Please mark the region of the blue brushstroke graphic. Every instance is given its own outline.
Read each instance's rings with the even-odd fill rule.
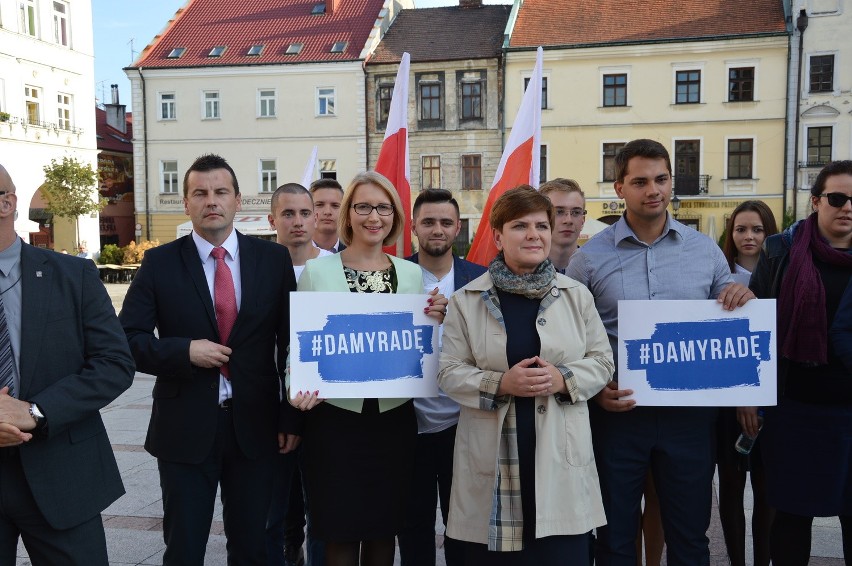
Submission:
[[[650,339],[626,340],[627,358],[627,368],[631,370],[645,370],[647,381],[652,389],[663,391],[689,391],[738,387],[760,387],[759,362],[769,360],[770,331],[750,331],[748,318],[690,322],[658,323]]]
[[[298,332],[299,348],[299,361],[304,362],[318,362],[318,372],[322,380],[331,383],[354,383],[391,380],[402,378],[423,378],[423,355],[432,353],[432,335],[434,327],[430,325],[414,325],[412,312],[383,312],[371,314],[329,315],[322,330]]]

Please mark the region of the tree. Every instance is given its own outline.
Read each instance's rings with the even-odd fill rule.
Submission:
[[[107,200],[99,197],[96,188],[97,176],[90,164],[82,162],[72,157],[64,156],[60,162],[52,158],[50,165],[44,166],[45,180],[42,189],[47,199],[47,211],[55,216],[74,219],[76,243],[79,247],[79,217],[83,215],[101,211],[107,205]]]

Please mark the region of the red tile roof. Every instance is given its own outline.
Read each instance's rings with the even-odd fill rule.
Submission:
[[[593,2],[540,0],[525,0],[520,8],[510,41],[510,47],[536,47],[540,45],[585,45],[607,43],[651,43],[663,40],[702,39],[757,34],[778,34],[786,32],[782,0],[597,0]]]
[[[128,153],[133,153],[132,136],[132,120],[129,112],[126,116],[126,133],[117,130],[107,124],[105,110],[96,107],[96,128],[97,148],[101,150]]]
[[[270,64],[343,61],[358,60],[385,0],[336,0],[337,6],[332,10],[332,0],[189,0],[186,6],[179,11],[163,33],[155,38],[132,67],[158,68],[223,66],[253,64]],[[285,52],[290,43],[303,43],[304,47],[299,54],[288,56]],[[330,53],[332,45],[340,41],[348,42],[342,53]],[[248,50],[255,44],[264,45],[261,55],[247,56]],[[208,57],[209,52],[216,46],[227,46],[220,57]],[[169,52],[178,47],[187,48],[180,58],[168,58]],[[326,3],[326,14],[311,15],[314,6]]]
[[[490,5],[462,9],[458,6],[409,10],[402,10],[393,23],[370,58],[368,64],[400,62],[403,52],[409,52],[412,63],[428,61],[444,61],[466,59],[491,58],[501,55],[504,32],[511,5]]]

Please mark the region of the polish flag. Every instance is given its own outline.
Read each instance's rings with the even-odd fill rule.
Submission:
[[[307,163],[303,173],[301,184],[303,187],[308,188],[314,179],[317,165],[318,146],[314,145],[311,155]]]
[[[404,229],[396,243],[384,248],[386,253],[400,257],[405,257],[411,253],[411,199],[408,131],[408,106],[410,54],[404,51],[399,67],[390,106],[385,136],[375,167],[375,171],[387,177],[396,189],[401,201],[403,210],[398,212],[404,216]]]
[[[521,102],[499,165],[476,233],[466,259],[486,267],[498,253],[488,219],[495,201],[508,190],[522,184],[538,187],[540,175],[540,155],[543,51],[540,46],[537,51],[536,64]]]

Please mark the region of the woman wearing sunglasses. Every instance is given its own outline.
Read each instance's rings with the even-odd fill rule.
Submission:
[[[812,214],[781,233],[767,239],[750,284],[757,298],[777,298],[777,315],[779,366],[778,406],[767,408],[761,440],[766,471],[769,504],[776,509],[770,540],[770,554],[774,566],[808,565],[811,545],[811,529],[814,516],[840,516],[845,562],[852,565],[852,388],[852,371],[845,366],[836,346],[829,338],[835,319],[848,319],[849,302],[842,303],[841,298],[852,280],[852,160],[831,162],[822,169],[811,189]],[[753,436],[759,431],[755,408],[740,408],[737,413],[741,426]]]

